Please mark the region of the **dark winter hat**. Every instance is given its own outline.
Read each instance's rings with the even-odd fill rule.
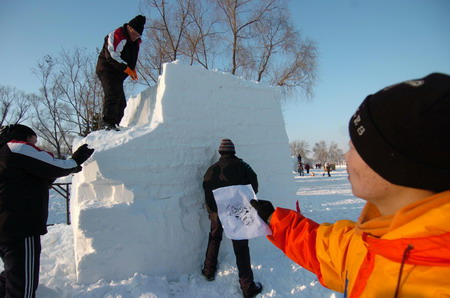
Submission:
[[[2,126],[0,130],[0,134],[1,138],[5,138],[14,139],[25,141],[30,136],[36,136],[36,133],[29,127],[24,125],[18,124],[11,124],[13,125]]]
[[[130,20],[128,24],[129,25],[141,35],[142,35],[144,28],[144,27],[146,20],[145,16],[141,15],[139,15]]]
[[[385,179],[394,184],[415,188],[437,191],[450,190],[450,76],[444,74],[434,73],[424,78],[405,82],[388,87],[366,98],[351,119],[349,125],[350,137],[355,148],[364,161],[376,172]]]
[[[230,139],[222,139],[221,143],[219,147],[219,153],[222,154],[235,154],[235,147],[233,143]]]

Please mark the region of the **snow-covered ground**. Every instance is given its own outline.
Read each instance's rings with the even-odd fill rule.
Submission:
[[[238,282],[237,270],[233,253],[221,253],[219,259],[219,268],[215,281],[207,282],[200,273],[201,263],[196,272],[182,275],[175,279],[168,280],[165,276],[150,276],[137,273],[124,280],[100,280],[92,284],[77,284],[76,280],[72,228],[65,224],[64,202],[52,195],[50,219],[62,223],[49,227],[49,233],[42,237],[41,276],[37,296],[42,298],[71,297],[137,297],[141,298],[158,297],[242,297]],[[341,219],[347,219],[356,220],[364,204],[362,200],[356,198],[352,195],[345,168],[339,166],[336,171],[332,172],[330,177],[322,176],[322,170],[312,170],[316,176],[300,176],[293,174],[298,188],[297,196],[303,213],[317,222],[331,222]],[[284,256],[275,246],[269,253],[258,253],[254,246],[258,239],[250,242],[253,269],[256,281],[260,281],[264,287],[261,297],[287,297],[292,296],[315,297],[340,297],[341,293],[336,293],[321,286],[316,277]],[[224,237],[223,246],[231,246],[231,241]],[[289,206],[279,206],[295,209],[295,201]],[[198,252],[202,257],[206,251],[202,250]]]

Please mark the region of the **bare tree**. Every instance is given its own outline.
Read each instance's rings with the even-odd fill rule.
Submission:
[[[177,6],[172,10],[166,9],[167,3],[165,0],[152,0],[152,5],[156,8],[160,15],[160,22],[154,20],[151,25],[151,28],[163,33],[161,34],[166,37],[163,41],[165,41],[163,47],[165,50],[165,54],[169,61],[177,60],[179,52],[182,50],[184,34],[191,21],[189,17],[189,10],[191,6],[191,0],[176,0]]]
[[[218,54],[218,44],[220,44],[220,35],[215,28],[218,22],[210,8],[203,5],[202,1],[190,1],[188,10],[189,16],[192,21],[188,27],[184,34],[186,43],[184,53],[189,59],[190,66],[196,62],[208,70],[213,64],[214,59]]]
[[[192,7],[191,0],[176,0],[176,5],[170,5],[168,1],[164,0],[149,0],[150,11],[156,11],[157,17],[150,19],[147,35],[147,40],[144,48],[140,66],[144,66],[138,71],[147,83],[156,82],[158,77],[162,72],[162,65],[166,62],[170,62],[178,59],[183,52],[182,46],[187,47],[184,37],[188,26],[193,22],[189,10]]]
[[[298,40],[294,40],[292,44],[288,44],[285,51],[286,55],[286,59],[280,63],[274,72],[273,85],[282,87],[286,93],[290,93],[294,88],[299,87],[307,96],[311,96],[316,77],[316,69],[317,49],[314,42],[308,41],[302,43]]]
[[[316,143],[315,144],[312,150],[313,150],[314,154],[314,159],[318,161],[323,165],[326,163],[329,157],[328,150],[327,146],[325,141],[321,141]]]
[[[341,150],[335,142],[331,142],[328,153],[329,155],[329,161],[336,164],[341,164],[344,158],[344,155],[343,150]]]
[[[38,77],[41,83],[40,95],[32,97],[31,101],[34,111],[32,119],[33,127],[38,131],[41,138],[49,145],[60,159],[69,153],[71,149],[71,142],[73,137],[70,134],[70,128],[67,127],[67,122],[63,115],[68,113],[68,105],[61,103],[60,99],[62,95],[61,90],[53,83],[59,79],[54,73],[54,69],[56,65],[55,59],[47,54],[37,65],[37,68],[33,69],[33,73]]]
[[[264,15],[276,9],[278,4],[279,0],[217,0],[216,2],[221,20],[225,25],[231,34],[231,38],[229,40],[231,51],[231,67],[230,72],[234,75],[238,74],[239,67],[245,68],[251,54],[251,48],[246,44],[247,40],[251,39],[256,24],[261,21]]]
[[[257,74],[256,80],[259,82],[263,80],[264,75],[270,71],[271,61],[277,57],[273,57],[284,50],[282,49],[288,46],[285,45],[291,42],[295,33],[292,25],[288,22],[287,12],[283,9],[279,9],[263,17],[261,22],[256,23],[255,27],[257,40],[256,39],[257,44],[254,48],[253,54],[256,64],[255,62]]]
[[[32,124],[39,133],[45,145],[59,157],[63,157],[71,152],[71,145],[75,135],[85,136],[92,131],[100,128],[99,116],[101,112],[101,104],[103,93],[98,79],[95,73],[95,58],[93,54],[86,54],[84,49],[76,48],[72,51],[62,50],[58,58],[48,55],[38,62],[36,68],[32,70],[41,82],[39,95],[30,96],[30,102],[33,108]]]
[[[95,74],[95,61],[93,55],[87,55],[83,49],[76,48],[72,51],[62,50],[59,56],[60,57],[58,65],[59,71],[58,79],[54,81],[55,86],[61,94],[61,101],[69,106],[68,113],[64,115],[66,121],[72,124],[77,134],[84,137],[92,131],[100,128],[99,125],[98,116],[101,112],[102,92],[99,81]]]
[[[146,85],[151,86],[155,84],[158,80],[158,76],[162,74],[162,68],[164,63],[167,62],[164,56],[164,49],[159,47],[159,43],[156,41],[160,38],[156,31],[154,32],[150,32],[146,35],[151,39],[151,42],[147,41],[147,46],[144,51],[140,51],[138,63],[139,67],[137,70],[140,76],[140,80],[142,80]]]
[[[149,25],[140,56],[138,70],[147,85],[151,85],[157,82],[158,77],[162,72],[162,64],[178,59],[191,64],[198,64],[208,69],[213,67],[252,80],[263,82],[269,85],[281,87],[285,94],[293,94],[295,89],[303,91],[307,96],[311,96],[316,77],[316,68],[317,50],[314,42],[302,39],[299,32],[295,30],[288,12],[286,0],[178,0],[170,2],[166,0],[152,0],[146,3],[149,8]],[[213,65],[218,62],[219,67]]]
[[[16,124],[21,122],[27,119],[27,112],[29,108],[30,104],[28,98],[30,96],[14,88],[6,86],[0,86],[0,126],[8,124]]]
[[[295,140],[290,143],[291,154],[297,156],[299,153],[303,158],[308,159],[308,155],[312,152],[311,151],[309,148],[309,143],[304,140]]]

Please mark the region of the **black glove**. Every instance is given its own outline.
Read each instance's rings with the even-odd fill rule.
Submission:
[[[83,163],[93,154],[94,150],[95,149],[89,149],[87,144],[85,144],[81,146],[73,153],[72,158],[72,159],[76,161],[78,165],[81,165]]]
[[[264,200],[260,200],[256,201],[257,200],[251,200],[250,202],[253,207],[257,210],[259,216],[268,224],[269,224],[268,220],[272,214],[275,210],[271,202],[269,201]]]

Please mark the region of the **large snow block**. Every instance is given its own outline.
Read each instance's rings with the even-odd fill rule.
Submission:
[[[231,75],[176,63],[166,64],[157,85],[130,99],[121,124],[124,128],[120,132],[110,131],[98,131],[77,142],[76,147],[85,142],[96,150],[81,172],[74,176],[72,190],[72,219],[75,242],[75,256],[78,281],[82,283],[93,283],[100,279],[117,280],[127,278],[137,272],[154,275],[164,275],[171,279],[188,272],[199,272],[206,248],[209,227],[202,186],[203,175],[207,168],[219,158],[217,150],[222,138],[231,138],[236,147],[237,155],[249,163],[258,175],[260,190],[258,197],[271,200],[278,205],[290,206],[295,196],[295,187],[292,175],[289,146],[280,105],[281,94],[277,89],[246,81]]]

